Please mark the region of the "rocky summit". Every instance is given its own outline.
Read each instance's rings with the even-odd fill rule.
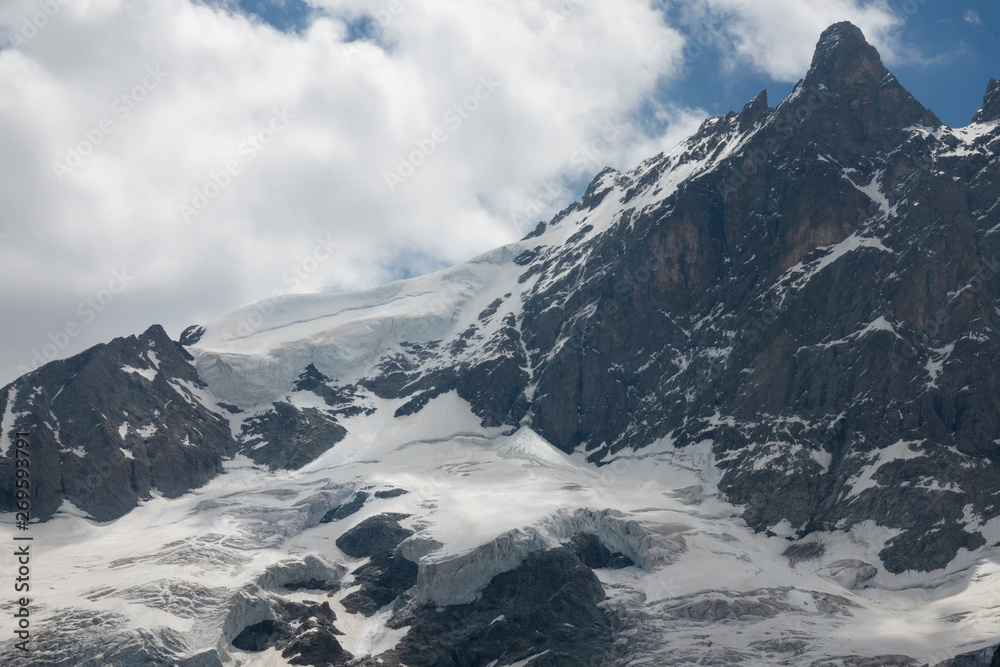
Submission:
[[[856,26],[839,22],[822,33],[809,69],[788,98],[771,108],[765,91],[739,111],[706,120],[693,136],[627,172],[602,170],[577,201],[525,237],[450,269],[358,293],[278,297],[189,329],[174,343],[159,326],[38,369],[0,390],[0,510],[15,512],[14,433],[27,433],[31,448],[33,535],[37,542],[36,649],[28,661],[4,638],[5,664],[350,665],[500,667],[659,665],[1000,665],[1000,502],[1000,81],[990,80],[983,105],[967,128],[949,128],[903,88]]]

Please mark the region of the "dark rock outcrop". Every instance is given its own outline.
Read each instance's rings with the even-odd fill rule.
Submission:
[[[746,104],[738,117],[740,131],[744,132],[750,129],[755,125],[765,119],[768,114],[772,110],[768,105],[767,91],[763,90],[758,96]]]
[[[317,603],[308,600],[304,603],[286,602],[274,607],[276,618],[268,618],[244,628],[232,641],[233,646],[242,651],[257,653],[274,648],[293,665],[310,665],[316,667],[336,667],[349,664],[354,657],[342,648],[336,636],[343,634],[335,627],[336,615],[327,602]]]
[[[516,569],[496,576],[473,604],[437,608],[429,605],[399,615],[391,622],[398,626],[408,625],[411,629],[393,650],[361,664],[368,665],[423,667],[444,667],[506,665],[538,655],[530,664],[542,667],[598,667],[612,640],[613,618],[599,606],[605,597],[603,588],[595,575],[568,548],[533,553]]]
[[[202,338],[205,332],[204,327],[197,325],[193,325],[186,328],[181,334],[179,338],[178,343],[183,346],[192,346],[199,342]]]
[[[347,555],[356,558],[370,557],[380,552],[392,550],[413,533],[413,531],[402,527],[398,522],[408,516],[404,514],[384,513],[366,519],[340,536],[336,541],[336,545]]]
[[[1000,81],[992,78],[989,83],[986,95],[984,96],[983,105],[973,118],[973,123],[985,123],[1000,120]]]
[[[353,572],[355,582],[361,585],[360,590],[352,592],[343,599],[342,603],[349,612],[371,616],[416,584],[418,573],[418,566],[401,555],[398,549],[376,551],[367,563]]]
[[[328,523],[342,520],[347,517],[352,515],[361,509],[369,498],[369,494],[363,491],[358,491],[346,502],[328,511],[321,520],[321,523]]]
[[[266,464],[272,469],[281,468],[296,469],[312,461],[346,436],[346,429],[321,411],[314,408],[298,409],[288,403],[275,402],[269,411],[253,417],[243,424],[241,436],[242,445],[241,451],[257,463]]]
[[[156,489],[173,498],[201,485],[222,471],[222,463],[239,449],[223,416],[198,400],[198,392],[205,387],[191,363],[191,356],[157,325],[140,335],[117,339],[66,360],[49,363],[0,390],[0,414],[13,414],[13,428],[0,436],[13,442],[15,432],[27,432],[32,466],[32,518],[47,519],[67,500],[100,521],[115,520]],[[0,455],[0,511],[14,511],[14,471],[13,448]]]

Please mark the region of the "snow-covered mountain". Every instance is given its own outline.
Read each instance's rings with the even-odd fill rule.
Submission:
[[[991,80],[983,106],[967,128],[947,128],[899,84],[855,26],[843,22],[824,31],[809,71],[786,101],[771,109],[763,92],[740,112],[707,120],[694,136],[626,173],[605,169],[578,201],[524,239],[447,270],[360,293],[279,297],[191,328],[175,343],[158,327],[47,365],[0,390],[0,509],[15,509],[14,433],[30,432],[33,484],[32,654],[23,656],[6,637],[2,655],[8,664],[383,665],[479,667],[614,665],[1000,665],[1000,506],[1000,159],[1000,83]]]

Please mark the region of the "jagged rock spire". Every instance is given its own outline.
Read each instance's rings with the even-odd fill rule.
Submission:
[[[767,91],[763,90],[752,100],[745,105],[739,116],[740,130],[744,131],[755,124],[763,118],[769,110]]]
[[[972,119],[974,123],[983,123],[1000,120],[1000,81],[995,79],[991,79],[988,85],[987,92],[983,99],[983,105]]]
[[[834,88],[870,83],[877,84],[891,74],[883,65],[878,51],[868,43],[861,29],[849,22],[841,22],[830,26],[821,34],[808,72],[805,79],[806,83]]]
[[[820,93],[826,100],[820,113],[814,114],[819,123],[843,127],[856,126],[852,133],[858,137],[870,137],[880,132],[916,125],[935,127],[941,125],[940,120],[913,97],[883,64],[877,50],[867,41],[860,28],[848,22],[841,22],[831,26],[821,33],[809,71],[798,86],[805,90]]]

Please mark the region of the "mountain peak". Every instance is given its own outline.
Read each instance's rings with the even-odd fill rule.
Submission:
[[[756,97],[745,105],[739,116],[740,130],[744,131],[755,124],[765,116],[770,109],[768,105],[768,101],[767,90],[765,89]]]
[[[914,125],[936,127],[942,124],[933,113],[922,106],[899,82],[883,64],[877,50],[868,42],[860,29],[848,21],[831,25],[821,34],[808,72],[799,85],[811,91],[826,90],[829,101],[823,104],[824,110],[815,114],[817,121],[825,124],[846,122],[859,123],[857,136],[872,136],[884,130],[899,129]]]
[[[868,43],[861,29],[849,21],[843,21],[831,25],[826,29],[822,33],[819,40],[821,45],[826,43],[835,44],[842,42],[859,45]]]
[[[868,43],[862,31],[851,22],[840,22],[830,26],[820,36],[809,71],[806,76],[807,83],[820,84],[832,89],[855,85],[868,82],[879,83],[890,73],[883,65],[878,51]]]
[[[973,118],[973,123],[983,123],[1000,120],[1000,80],[991,79],[988,85],[986,94],[983,99],[983,105]]]

